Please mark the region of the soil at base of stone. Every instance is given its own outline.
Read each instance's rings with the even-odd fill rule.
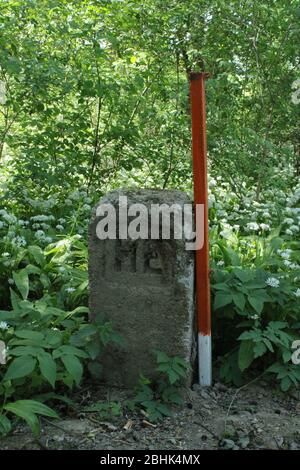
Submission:
[[[146,450],[241,449],[285,449],[296,450],[300,449],[300,391],[289,394],[283,394],[277,390],[272,390],[266,383],[252,384],[237,392],[236,388],[229,387],[217,382],[211,389],[200,389],[198,385],[184,391],[185,405],[175,410],[173,416],[153,425],[148,424],[146,418],[139,411],[108,419],[100,419],[97,413],[83,413],[84,407],[98,401],[113,401],[122,402],[131,396],[127,391],[101,386],[88,386],[75,393],[76,411],[61,409],[60,414],[63,418],[59,420],[42,420],[41,436],[36,440],[25,425],[19,423],[10,436],[0,439],[0,449],[31,449],[35,450],[46,449],[71,450],[75,449],[96,450]]]

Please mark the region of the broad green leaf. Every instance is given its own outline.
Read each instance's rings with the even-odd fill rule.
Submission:
[[[255,310],[258,314],[261,314],[262,311],[264,306],[264,300],[261,298],[256,296],[250,295],[248,296],[248,300],[250,304]]]
[[[238,357],[238,361],[239,367],[242,372],[250,366],[254,359],[253,345],[253,341],[249,341],[245,340],[247,341],[242,341],[242,342],[239,349]]]
[[[19,378],[25,377],[31,374],[35,368],[36,364],[36,359],[30,356],[20,356],[22,357],[18,357],[11,362],[5,375],[3,380],[11,380]]]
[[[245,307],[246,299],[245,301],[245,296],[241,293],[236,293],[231,295],[235,304],[241,311],[243,311]]]
[[[77,385],[79,385],[80,382],[82,378],[83,373],[83,369],[82,365],[77,357],[73,355],[69,354],[70,355],[64,355],[61,357],[61,361],[62,361],[66,369]]]
[[[214,307],[216,310],[226,306],[226,305],[231,304],[233,299],[231,294],[226,294],[219,292],[215,295]]]
[[[38,436],[40,432],[40,428],[39,421],[37,415],[40,415],[55,418],[59,418],[58,414],[53,410],[44,404],[37,401],[31,400],[18,400],[18,401],[11,403],[6,404],[3,408],[8,411],[24,419],[27,423],[35,436]]]
[[[40,426],[39,421],[37,415],[26,409],[25,410],[21,403],[16,402],[14,403],[10,403],[4,406],[4,408],[8,411],[25,420],[27,424],[30,428],[32,432],[35,437],[38,437],[40,433]]]
[[[29,281],[28,274],[24,268],[23,270],[16,272],[12,272],[13,279],[16,285],[24,300],[28,298],[27,297],[29,292]]]
[[[15,336],[19,337],[17,338],[31,339],[29,340],[39,341],[43,341],[44,337],[45,336],[41,333],[36,331],[30,330],[16,330],[15,332]]]
[[[28,249],[29,252],[33,257],[36,262],[39,266],[43,266],[45,263],[45,258],[44,254],[42,250],[39,246],[33,245],[34,246],[29,246]]]
[[[57,374],[57,369],[56,364],[51,355],[52,354],[46,353],[48,352],[44,352],[38,355],[38,360],[41,373],[46,380],[51,384],[53,388],[55,387],[55,383]]]
[[[22,356],[27,355],[32,356],[36,356],[41,353],[43,353],[43,349],[41,347],[31,346],[18,346],[14,348],[10,348],[9,353],[14,356]]]
[[[253,347],[254,354],[254,358],[261,357],[267,350],[267,348],[264,342],[260,341],[260,342],[255,343]]]
[[[3,414],[0,414],[0,437],[1,435],[3,436],[7,435],[11,430],[12,427],[11,424],[10,420]]]
[[[53,352],[53,358],[55,359],[65,355],[72,355],[84,358],[88,358],[88,354],[84,351],[74,346],[66,345],[62,345],[64,346],[61,346]]]

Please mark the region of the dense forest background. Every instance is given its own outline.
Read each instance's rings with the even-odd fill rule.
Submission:
[[[274,183],[274,166],[285,172],[290,167],[299,173],[299,108],[292,103],[292,85],[299,77],[299,6],[296,1],[158,1],[41,1],[1,1],[1,160],[8,163],[8,176],[15,179],[15,186],[29,186],[28,181],[43,194],[56,193],[67,184],[99,191],[121,183],[163,187],[184,187],[191,178],[189,97],[187,75],[192,70],[209,72],[211,77],[207,84],[209,157],[212,174],[219,175],[237,191],[241,181],[256,185],[258,198],[262,188]]]
[[[36,414],[52,414],[43,404],[19,403],[48,388],[79,386],[84,374],[101,375],[101,365],[96,360],[108,341],[121,341],[108,320],[97,326],[88,324],[87,231],[92,205],[108,190],[118,187],[178,188],[192,194],[191,131],[188,76],[191,71],[206,71],[211,75],[206,82],[209,174],[209,203],[213,314],[214,364],[222,380],[240,385],[249,374],[266,374],[273,381],[275,377],[283,391],[298,385],[300,374],[297,366],[291,362],[293,341],[299,340],[300,310],[300,131],[299,126],[300,94],[300,5],[296,0],[79,0],[0,0],[0,309],[0,338],[8,347],[7,365],[0,368],[0,396],[4,398],[0,416],[0,433],[10,432],[11,412],[23,417],[36,430]]]

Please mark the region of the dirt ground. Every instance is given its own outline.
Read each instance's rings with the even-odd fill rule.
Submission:
[[[36,440],[24,425],[19,424],[11,435],[0,440],[0,449],[54,449],[137,450],[146,450],[241,449],[286,449],[295,450],[300,449],[300,392],[285,394],[271,389],[270,385],[264,382],[259,382],[248,386],[238,391],[234,388],[227,387],[220,383],[215,383],[211,389],[202,390],[195,384],[191,390],[185,390],[185,406],[174,411],[174,415],[155,425],[150,425],[140,412],[132,412],[127,415],[103,420],[95,413],[85,413],[81,411],[84,406],[101,400],[124,401],[129,393],[115,389],[108,390],[104,387],[89,387],[80,391],[75,397],[78,411],[62,409],[60,413],[66,417],[61,420],[43,420],[41,436]]]

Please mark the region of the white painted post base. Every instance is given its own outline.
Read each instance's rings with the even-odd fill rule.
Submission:
[[[211,335],[204,335],[198,332],[198,361],[199,381],[199,385],[204,387],[208,387],[212,385],[212,363],[211,340]]]

